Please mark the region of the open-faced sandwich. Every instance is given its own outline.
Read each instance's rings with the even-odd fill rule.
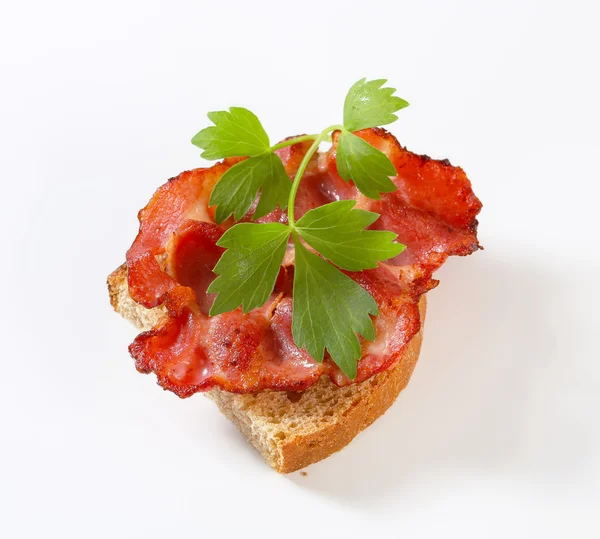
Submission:
[[[479,249],[476,217],[482,206],[462,168],[405,150],[391,133],[379,128],[396,120],[395,112],[408,105],[380,80],[361,80],[351,88],[344,103],[343,124],[331,126],[317,134],[291,137],[273,146],[256,116],[246,109],[237,107],[207,115],[214,125],[199,132],[192,140],[206,159],[224,159],[213,166],[184,172],[162,185],[139,214],[140,228],[123,265],[108,277],[111,303],[118,312],[142,329],[129,348],[140,373],[155,373],[160,386],[183,398],[205,391],[278,472],[291,472],[322,459],[342,448],[386,410],[408,382],[419,354],[425,311],[425,293],[439,284],[432,276],[450,255],[468,255]],[[331,142],[329,149],[319,152],[320,145]]]

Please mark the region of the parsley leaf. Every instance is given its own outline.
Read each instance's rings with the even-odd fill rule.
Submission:
[[[345,181],[352,180],[361,193],[370,198],[380,199],[380,192],[392,192],[397,188],[389,177],[397,174],[394,166],[387,156],[359,137],[344,129],[339,136],[336,155],[337,171]]]
[[[295,228],[305,241],[334,264],[349,271],[357,271],[377,267],[377,262],[391,258],[399,254],[405,249],[404,245],[394,242],[398,234],[389,231],[369,230],[363,230],[378,219],[379,214],[359,209],[352,209],[356,205],[356,200],[344,200],[327,204],[308,211],[297,221]]]
[[[375,339],[375,330],[370,315],[378,315],[377,304],[371,295],[359,285],[328,262],[304,247],[298,238],[294,238],[295,252],[295,265],[293,291],[293,310],[292,329],[294,340],[299,348],[305,347],[306,351],[318,362],[323,362],[325,347],[333,360],[350,379],[355,379],[357,371],[357,362],[361,355],[361,346],[356,334],[360,334],[366,339],[371,340]]]
[[[215,186],[211,194],[209,204],[217,206],[215,217],[216,223],[221,223],[233,213],[235,220],[240,220],[248,211],[258,194],[258,190],[262,188],[261,198],[253,216],[254,220],[266,215],[275,209],[278,204],[284,210],[287,206],[289,193],[291,186],[291,182],[279,157],[271,151],[242,161],[233,166],[224,173]]]
[[[397,116],[393,113],[408,106],[408,102],[394,95],[396,88],[380,88],[388,81],[384,79],[368,81],[364,78],[354,84],[350,89],[346,97],[344,105],[344,127],[351,132],[367,128],[390,124],[397,120]]]
[[[241,305],[244,313],[263,305],[273,290],[286,249],[291,230],[288,226],[278,223],[240,223],[227,230],[216,245],[227,248],[213,270],[219,275],[208,287],[207,293],[218,293],[210,311],[211,316],[234,310]]]
[[[356,378],[358,360],[361,355],[360,336],[371,341],[376,337],[372,317],[378,314],[377,304],[369,293],[339,269],[357,271],[376,267],[378,262],[395,256],[404,250],[404,246],[394,241],[398,236],[394,232],[366,229],[380,217],[375,213],[355,208],[355,200],[343,200],[312,209],[296,222],[293,215],[294,204],[301,178],[321,142],[330,139],[332,132],[341,129],[337,142],[337,170],[345,181],[352,180],[360,193],[377,200],[382,192],[391,192],[397,189],[390,177],[396,176],[395,168],[388,156],[351,132],[391,123],[397,119],[395,112],[407,106],[407,102],[394,95],[396,89],[383,87],[387,80],[368,81],[363,78],[351,87],[344,102],[344,126],[332,125],[316,135],[307,135],[284,140],[271,148],[268,136],[257,117],[246,108],[232,107],[227,111],[210,112],[207,117],[215,124],[197,133],[191,143],[203,149],[202,158],[217,159],[239,156],[247,158],[227,170],[216,184],[211,194],[209,204],[216,207],[215,219],[218,224],[233,216],[238,221],[245,217],[260,193],[253,219],[265,216],[277,207],[289,210],[288,225],[277,223],[241,223],[230,228],[216,244],[227,249],[214,268],[217,277],[207,289],[217,295],[209,314],[213,316],[242,307],[244,313],[263,305],[272,293],[291,234],[294,238],[295,256],[292,333],[298,347],[304,347],[316,361],[322,362],[326,351],[345,374],[352,379]],[[302,158],[292,182],[281,161],[274,150],[312,139],[312,145]]]
[[[203,129],[192,138],[192,144],[203,149],[202,157],[209,160],[238,156],[254,156],[269,150],[270,145],[268,136],[257,117],[250,110],[239,107],[230,107],[229,111],[221,111],[211,112],[206,115],[215,125]]]

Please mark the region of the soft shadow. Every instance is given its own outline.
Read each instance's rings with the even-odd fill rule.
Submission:
[[[300,487],[346,503],[364,506],[375,505],[391,489],[410,489],[411,485],[442,475],[481,473],[525,475],[528,481],[571,483],[581,478],[594,446],[588,426],[577,423],[577,409],[564,411],[557,398],[573,370],[563,349],[572,337],[560,333],[577,326],[581,312],[557,313],[557,309],[573,303],[560,273],[553,274],[551,268],[534,267],[506,253],[484,251],[464,260],[451,260],[438,274],[441,285],[429,294],[429,305],[421,356],[410,384],[386,414],[340,453],[307,469],[307,476],[292,474],[289,479]],[[591,384],[581,387],[580,380],[569,389],[585,392],[584,401],[595,400],[596,389]],[[568,316],[575,317],[567,328],[560,322]]]

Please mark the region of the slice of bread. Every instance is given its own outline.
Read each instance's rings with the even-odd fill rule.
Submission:
[[[421,325],[421,330],[409,343],[400,361],[393,369],[379,374],[363,382],[340,388],[325,377],[303,392],[288,392],[264,391],[254,394],[235,394],[216,389],[210,391],[205,394],[216,402],[222,413],[232,421],[275,470],[282,473],[293,472],[321,460],[342,449],[360,432],[371,424],[391,406],[402,389],[406,387],[419,356],[423,329]],[[151,328],[164,314],[164,308],[147,309],[131,300],[128,290],[126,268],[124,264],[107,278],[111,303],[117,312],[140,328],[146,330]],[[425,317],[426,301],[423,295],[419,305],[422,323]]]

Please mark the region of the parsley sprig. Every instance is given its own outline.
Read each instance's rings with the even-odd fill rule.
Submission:
[[[322,362],[326,349],[332,359],[350,379],[355,379],[361,352],[359,335],[368,340],[376,338],[372,317],[378,315],[377,303],[369,293],[339,269],[357,271],[376,267],[378,262],[394,257],[404,250],[393,232],[367,229],[380,216],[376,213],[354,208],[355,200],[341,200],[312,209],[295,221],[294,203],[302,178],[310,161],[322,142],[329,140],[333,131],[340,131],[336,154],[337,171],[344,181],[352,180],[361,193],[374,200],[396,188],[390,177],[396,174],[395,168],[387,156],[353,133],[362,129],[390,124],[398,118],[394,113],[409,104],[394,94],[395,88],[383,87],[385,80],[367,81],[363,78],[352,86],[345,99],[342,125],[331,125],[319,133],[293,138],[273,145],[258,118],[246,108],[232,107],[227,111],[210,112],[207,117],[214,123],[194,136],[191,143],[203,149],[202,157],[210,160],[231,157],[247,157],[225,172],[213,189],[209,204],[216,207],[215,219],[219,224],[232,216],[237,222],[244,217],[259,197],[252,219],[263,217],[277,208],[287,209],[288,223],[237,223],[226,231],[217,243],[226,250],[214,268],[217,277],[208,288],[208,293],[218,293],[209,314],[213,316],[241,307],[244,313],[263,305],[271,295],[291,237],[295,250],[292,334],[297,347],[305,349],[317,362]],[[291,182],[275,150],[305,141],[313,141]]]

